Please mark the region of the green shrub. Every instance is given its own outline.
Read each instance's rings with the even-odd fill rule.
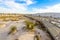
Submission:
[[[25,21],[26,25],[26,27],[29,31],[30,30],[34,29],[35,25],[33,22],[29,21]]]
[[[13,25],[10,29],[10,32],[7,34],[10,34],[17,30],[18,29],[14,26]]]

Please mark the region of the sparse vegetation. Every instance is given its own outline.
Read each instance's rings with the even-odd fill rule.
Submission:
[[[39,39],[38,35],[35,35],[34,40],[39,40]]]
[[[16,32],[17,30],[16,26],[12,26],[10,29],[10,32],[7,34],[10,34]]]
[[[34,25],[36,24],[32,22],[27,20],[26,22],[25,20],[26,25],[26,29],[31,30],[33,30],[36,25]]]
[[[1,14],[0,16],[0,20],[5,21],[10,21],[8,20],[15,21],[19,21],[22,17],[23,19],[23,15],[19,14]]]

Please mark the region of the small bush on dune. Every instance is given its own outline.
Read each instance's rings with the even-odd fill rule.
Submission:
[[[26,25],[26,29],[30,30],[34,29],[35,25],[36,24],[30,21],[25,21]]]
[[[10,32],[7,34],[10,34],[16,31],[18,29],[14,26],[13,26],[10,28]]]

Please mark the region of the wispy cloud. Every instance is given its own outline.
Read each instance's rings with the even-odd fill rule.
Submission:
[[[40,9],[36,8],[33,8],[33,13],[41,13],[52,12],[60,13],[60,4],[55,4],[57,5],[50,6],[46,6],[46,8],[38,8]]]

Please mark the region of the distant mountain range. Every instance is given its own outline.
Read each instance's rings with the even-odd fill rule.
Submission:
[[[60,18],[60,13],[37,13],[33,15],[38,16],[40,15],[41,16],[47,16],[58,17]]]

